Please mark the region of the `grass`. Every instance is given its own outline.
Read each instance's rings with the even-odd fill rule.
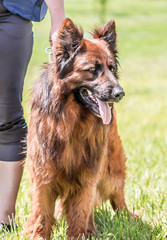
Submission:
[[[116,20],[117,26],[118,37],[119,59],[121,64],[120,73],[120,81],[126,93],[126,96],[123,101],[116,105],[118,121],[119,132],[122,138],[125,150],[128,158],[127,163],[127,175],[125,192],[127,205],[131,211],[136,210],[140,210],[141,214],[141,219],[137,221],[133,219],[129,221],[125,213],[121,214],[117,216],[111,208],[108,202],[101,207],[95,210],[95,222],[99,233],[97,239],[106,240],[114,239],[153,240],[161,240],[167,238],[167,200],[166,202],[167,190],[166,186],[167,180],[167,127],[166,123],[167,115],[167,103],[166,99],[167,87],[167,70],[166,65],[167,53],[166,49],[167,37],[167,16],[166,12],[167,4],[167,0],[147,0],[143,1],[137,0],[113,0],[108,2],[106,14],[106,22],[112,18]],[[48,44],[49,24],[50,26],[49,16],[42,23],[34,24],[34,31],[35,41],[34,52],[29,67],[25,83],[23,101],[27,123],[29,120],[29,108],[28,97],[34,81],[40,74],[40,67],[48,58],[44,51]],[[71,1],[65,1],[66,15],[72,19],[88,33],[92,30],[94,26],[100,25],[99,6],[98,1],[93,0],[85,1]],[[8,240],[13,239],[15,240],[26,239],[26,237],[19,237],[18,232],[25,228],[30,211],[29,183],[27,170],[25,170],[19,193],[16,210],[17,210],[16,219],[19,229],[11,234],[6,234],[3,239]],[[65,231],[67,226],[64,219],[58,223],[58,228],[54,230],[53,239],[66,239]]]

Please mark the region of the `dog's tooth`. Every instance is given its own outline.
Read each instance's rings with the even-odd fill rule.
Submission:
[[[89,95],[92,95],[92,92],[88,90],[87,91]]]
[[[98,105],[98,102],[96,98],[92,92],[90,90],[86,89],[85,90],[85,96],[86,94],[89,99],[90,100],[97,105]]]

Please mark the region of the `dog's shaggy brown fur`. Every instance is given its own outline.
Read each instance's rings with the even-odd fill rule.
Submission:
[[[116,121],[116,114],[113,108],[113,102],[117,102],[123,97],[124,93],[117,79],[117,59],[115,22],[111,21],[99,29],[95,31],[91,40],[84,40],[82,31],[77,28],[70,19],[66,19],[63,24],[53,44],[54,49],[55,61],[47,65],[45,70],[41,77],[37,82],[33,92],[31,115],[28,137],[28,164],[32,181],[32,204],[31,215],[28,226],[27,232],[32,239],[49,239],[54,221],[54,214],[55,200],[60,199],[63,206],[63,213],[65,214],[68,226],[67,235],[69,239],[80,239],[83,233],[86,237],[88,233],[96,234],[93,216],[93,210],[94,206],[103,203],[101,202],[109,199],[114,210],[118,210],[127,209],[125,202],[124,195],[125,166],[126,158],[120,138],[118,135]]]

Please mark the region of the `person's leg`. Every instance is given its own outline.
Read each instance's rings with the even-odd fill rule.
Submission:
[[[28,64],[31,56],[33,43],[32,26],[31,22],[24,20],[17,16],[11,14],[3,8],[0,3],[0,77],[0,223],[9,224],[9,220],[15,213],[15,204],[23,170],[22,161],[25,157],[25,146],[22,142],[26,135],[26,124],[23,115],[23,110],[21,104],[24,79]]]
[[[1,178],[0,185],[1,202],[0,207],[0,221],[1,223],[10,224],[10,222],[9,218],[10,218],[14,217],[15,213],[15,204],[19,187],[22,175],[23,169],[23,167],[20,161],[14,162],[5,162],[0,161],[0,180]]]

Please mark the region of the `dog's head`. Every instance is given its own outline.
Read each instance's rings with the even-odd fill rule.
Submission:
[[[56,58],[56,62],[58,79],[66,82],[69,94],[74,94],[74,95],[78,102],[84,105],[96,115],[102,118],[104,124],[108,124],[111,120],[111,108],[114,102],[119,102],[125,94],[117,79],[117,70],[118,64],[117,60],[116,39],[115,23],[113,20],[109,22],[102,27],[94,31],[93,39],[89,40],[84,39],[82,31],[76,27],[72,21],[67,18],[60,29],[55,39],[54,45],[54,53]]]

